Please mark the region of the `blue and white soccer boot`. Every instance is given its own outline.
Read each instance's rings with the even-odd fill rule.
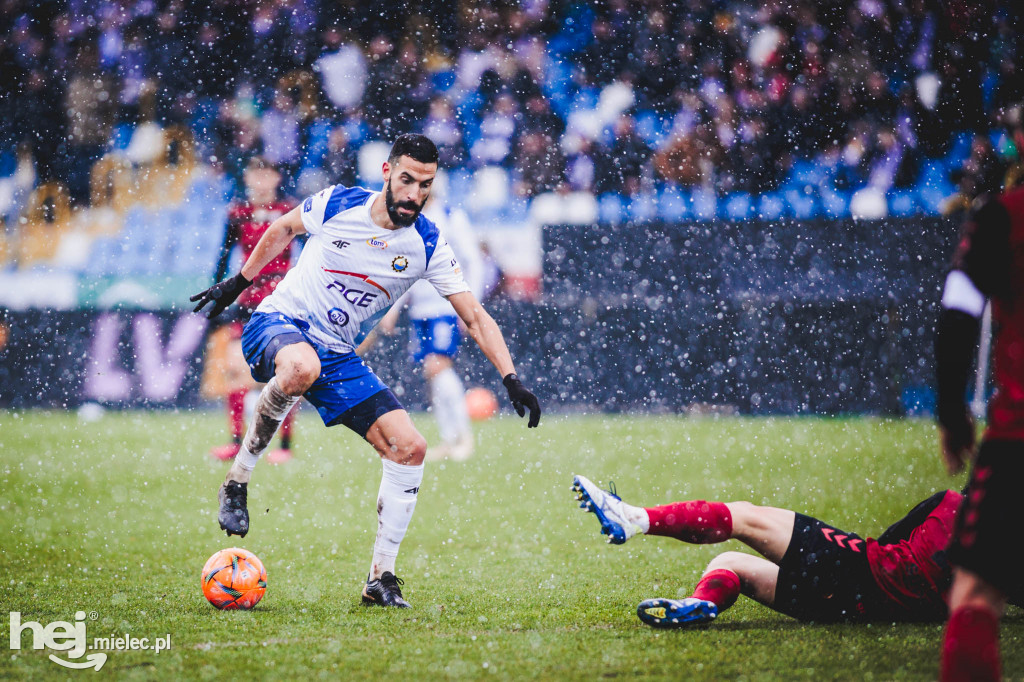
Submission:
[[[608,491],[603,490],[587,478],[581,475],[575,475],[572,489],[576,494],[581,508],[595,514],[601,523],[602,533],[609,536],[609,542],[613,544],[622,544],[642,530],[639,526],[630,521],[621,499],[614,491],[614,486]]]
[[[642,622],[653,627],[666,628],[676,628],[706,624],[715,619],[718,614],[718,607],[712,602],[692,597],[679,600],[657,598],[645,600],[638,605],[637,614]]]

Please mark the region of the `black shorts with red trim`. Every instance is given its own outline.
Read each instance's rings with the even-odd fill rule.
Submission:
[[[790,545],[780,563],[774,606],[776,610],[803,621],[826,622],[884,620],[889,618],[885,595],[878,586],[870,569],[864,540],[855,534],[846,532],[813,518],[797,513]]]
[[[964,500],[958,512],[948,556],[950,564],[970,571],[1010,596],[1021,594],[1020,565],[1011,558],[1016,556],[1015,543],[1019,539],[1024,516],[1020,502],[1020,488],[1024,481],[1024,441],[984,440],[971,473]]]

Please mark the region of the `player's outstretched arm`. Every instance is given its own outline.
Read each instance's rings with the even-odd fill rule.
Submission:
[[[206,315],[211,319],[223,312],[252,282],[258,274],[298,236],[306,232],[301,218],[300,207],[296,208],[273,222],[261,238],[239,273],[191,297],[190,301],[196,303],[194,312],[199,312],[208,304],[213,303]]]
[[[467,291],[451,295],[447,297],[461,320],[466,326],[469,334],[500,373],[513,406],[519,416],[524,416],[527,408],[530,413],[528,427],[533,428],[539,424],[541,409],[536,396],[525,387],[515,373],[515,367],[500,328],[471,292]]]

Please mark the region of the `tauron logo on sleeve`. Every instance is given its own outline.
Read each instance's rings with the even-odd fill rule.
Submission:
[[[394,271],[400,273],[404,271],[409,267],[409,263],[408,259],[404,256],[398,256],[393,259],[391,264]]]
[[[311,196],[305,199],[303,206],[303,212],[309,213],[312,209],[313,203],[313,197]]]
[[[383,239],[379,237],[372,237],[366,240],[366,242],[369,246],[383,250],[388,248],[388,242]]]

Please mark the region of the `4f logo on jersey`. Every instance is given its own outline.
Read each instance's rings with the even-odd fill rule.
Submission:
[[[383,250],[388,248],[388,242],[383,239],[379,237],[372,237],[366,240],[366,242],[369,246]]]
[[[336,280],[327,285],[327,290],[335,289],[341,293],[343,298],[357,307],[366,308],[378,297],[378,293],[369,292],[354,288],[348,288],[342,283]]]
[[[339,250],[348,247],[350,244],[350,242],[343,240],[337,240],[331,243],[339,249]]]
[[[404,271],[408,268],[409,264],[408,259],[404,256],[398,256],[393,259],[391,264],[394,271],[400,273]]]

